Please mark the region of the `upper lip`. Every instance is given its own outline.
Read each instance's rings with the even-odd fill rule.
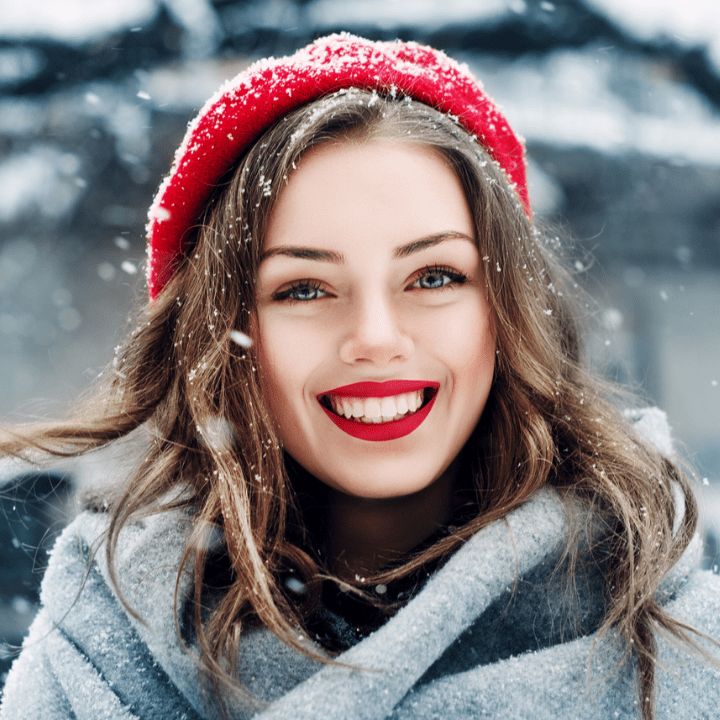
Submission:
[[[318,398],[327,395],[361,398],[377,398],[397,395],[430,387],[436,389],[440,387],[438,382],[419,380],[390,380],[385,382],[365,381],[346,385],[321,393]]]

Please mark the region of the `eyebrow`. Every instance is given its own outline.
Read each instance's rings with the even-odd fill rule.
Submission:
[[[272,257],[280,256],[338,264],[342,264],[346,261],[344,255],[334,251],[302,246],[280,246],[263,252],[260,259],[260,263]],[[401,246],[397,247],[393,250],[393,258],[401,259],[451,239],[461,239],[466,240],[474,244],[475,240],[464,233],[453,231],[447,231],[423,237]]]
[[[396,248],[393,252],[393,257],[398,259],[407,257],[413,254],[437,245],[445,241],[455,239],[461,239],[466,240],[474,244],[475,240],[464,233],[453,231],[448,231],[431,235],[418,239],[407,244]]]
[[[344,263],[345,259],[343,255],[334,251],[324,250],[309,247],[297,246],[280,246],[263,252],[260,258],[260,263],[272,257],[281,256],[340,264]]]

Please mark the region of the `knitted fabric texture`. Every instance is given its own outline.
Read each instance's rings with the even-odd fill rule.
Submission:
[[[597,635],[562,634],[563,586],[552,573],[568,532],[562,503],[557,495],[543,489],[519,509],[479,532],[438,571],[419,594],[384,626],[338,658],[343,663],[324,666],[287,647],[267,629],[249,628],[243,632],[239,673],[251,693],[270,705],[238,697],[229,708],[232,720],[527,720],[640,720],[633,663],[622,661],[622,646],[611,632],[594,650],[589,685],[586,666]],[[182,627],[184,603],[175,612],[174,599],[179,559],[191,526],[178,512],[152,516],[122,530],[116,566],[124,595],[146,623],[129,615],[113,592],[102,548],[87,576],[88,549],[106,526],[104,517],[84,513],[64,533],[53,552],[43,585],[42,608],[10,673],[0,708],[0,720],[223,720],[210,698],[201,691],[194,658],[183,651],[176,633],[176,622]],[[657,676],[658,720],[705,720],[716,717],[720,701],[720,675],[709,663],[687,656],[664,637],[658,637],[661,666]],[[660,592],[667,612],[720,639],[720,577],[694,569],[692,548],[665,580]],[[579,598],[576,617],[587,632],[595,625],[600,577],[577,575]],[[182,573],[179,590],[182,599],[190,597],[190,573]]]
[[[238,672],[251,693],[269,705],[238,697],[229,709],[233,720],[527,720],[641,720],[633,662],[622,660],[622,644],[612,631],[594,646],[605,580],[597,563],[580,563],[574,576],[577,599],[567,595],[563,574],[554,572],[568,533],[566,512],[558,494],[545,488],[516,510],[477,533],[437,571],[419,594],[378,630],[339,657],[342,664],[323,665],[289,648],[268,630],[254,626],[243,631]],[[0,707],[0,720],[222,720],[211,698],[201,692],[196,664],[177,638],[192,594],[192,572],[178,573],[180,559],[192,527],[188,515],[178,511],[151,516],[125,526],[119,539],[115,564],[122,593],[144,622],[129,614],[115,594],[102,547],[88,573],[89,549],[107,526],[107,516],[84,513],[64,532],[54,548],[41,592],[42,608],[9,675]],[[717,717],[720,704],[720,673],[710,664],[693,656],[658,634],[657,720],[704,720]],[[658,598],[668,612],[720,641],[720,577],[694,568],[700,543],[695,541],[659,587]],[[662,412],[654,410],[631,414],[638,436],[669,448],[669,430]],[[575,528],[592,538],[593,515]],[[181,605],[174,606],[176,583]],[[586,672],[592,652],[590,683]]]
[[[523,145],[496,106],[486,95],[467,67],[456,62],[438,50],[415,43],[391,42],[372,42],[346,33],[322,38],[291,56],[259,60],[227,83],[210,99],[190,126],[176,154],[172,169],[161,185],[149,212],[148,233],[148,283],[151,300],[158,295],[172,274],[183,253],[188,230],[195,226],[203,207],[216,183],[250,145],[275,122],[293,110],[315,99],[351,87],[407,96],[452,116],[480,142],[503,169],[530,215]]]

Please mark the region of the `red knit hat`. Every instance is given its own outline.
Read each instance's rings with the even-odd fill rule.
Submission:
[[[189,127],[182,144],[176,153],[172,169],[161,185],[150,210],[147,231],[149,256],[147,269],[150,298],[156,298],[172,274],[184,250],[184,241],[190,228],[196,224],[203,207],[216,183],[241,155],[271,124],[301,105],[344,88],[352,87],[391,93],[398,92],[457,118],[458,122],[477,138],[504,170],[530,215],[523,145],[492,101],[487,97],[469,70],[435,49],[415,43],[391,42],[373,42],[344,33],[322,38],[291,56],[258,61],[223,86],[207,103]]]

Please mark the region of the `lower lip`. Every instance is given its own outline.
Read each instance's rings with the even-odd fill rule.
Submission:
[[[334,413],[322,405],[321,406],[325,412],[338,428],[355,438],[368,441],[387,441],[401,438],[408,435],[418,428],[428,415],[434,404],[437,394],[437,392],[423,408],[413,414],[399,420],[373,424],[350,420]]]

